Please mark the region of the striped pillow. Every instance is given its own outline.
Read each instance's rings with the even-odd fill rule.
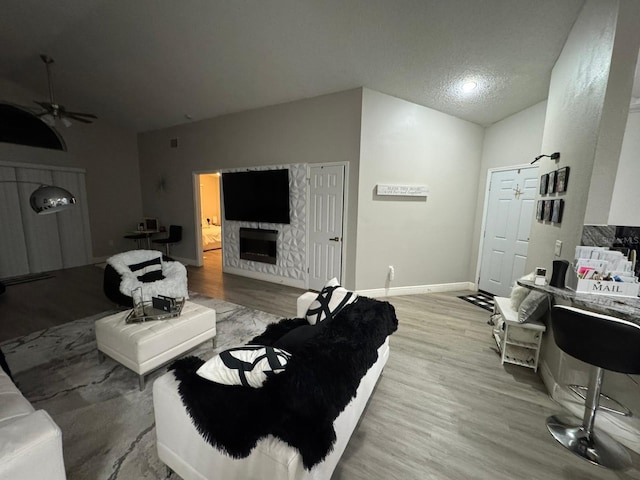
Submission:
[[[281,349],[268,346],[250,345],[232,348],[222,352],[203,364],[196,372],[201,377],[220,384],[246,386],[259,389],[269,377],[284,371],[291,354]]]
[[[323,321],[328,318],[330,319],[336,315],[346,306],[356,301],[357,297],[356,293],[347,290],[339,284],[336,278],[332,278],[323,288],[316,299],[312,302],[307,311],[306,316],[307,321],[313,325]]]
[[[138,280],[145,282],[153,281],[162,279],[162,261],[161,256],[156,257],[156,258],[128,266],[131,271],[137,276]]]

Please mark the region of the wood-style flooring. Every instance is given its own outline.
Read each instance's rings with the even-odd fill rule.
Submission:
[[[333,476],[333,480],[455,480],[478,479],[505,480],[587,480],[640,479],[640,457],[632,453],[634,465],[630,471],[617,473],[592,465],[563,449],[547,432],[544,418],[562,410],[547,394],[538,374],[529,369],[511,365],[501,365],[491,335],[487,312],[456,297],[466,291],[387,298],[395,306],[400,328],[391,338],[390,357],[382,376]],[[102,292],[102,270],[94,265],[54,273],[55,278],[11,287],[0,298],[0,340],[6,339],[113,308]],[[205,267],[188,269],[189,290],[287,317],[295,315],[295,299],[302,292],[297,289],[221,273],[219,251],[205,253]]]

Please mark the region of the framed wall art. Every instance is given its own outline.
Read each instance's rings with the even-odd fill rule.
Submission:
[[[548,173],[548,184],[547,193],[551,194],[556,192],[556,181],[557,171],[553,171]]]
[[[557,171],[556,186],[556,192],[561,193],[566,192],[569,178],[570,167],[567,166],[562,168]]]
[[[550,221],[552,216],[552,200],[544,200],[543,215],[543,220],[548,221]]]
[[[542,221],[543,219],[544,205],[544,201],[542,200],[538,200],[537,203],[536,215],[536,219],[539,221]]]
[[[556,223],[561,223],[562,219],[563,210],[564,204],[564,199],[556,199],[552,201],[553,203],[551,217],[551,222]]]
[[[547,193],[548,179],[549,178],[548,174],[545,174],[540,177],[540,182],[539,191],[540,195],[546,195]]]

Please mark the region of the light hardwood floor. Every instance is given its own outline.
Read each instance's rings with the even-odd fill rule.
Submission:
[[[400,328],[390,339],[391,351],[389,361],[363,416],[333,476],[333,480],[464,480],[468,479],[535,480],[640,479],[640,457],[633,453],[634,467],[625,473],[616,473],[594,466],[564,450],[548,434],[544,423],[545,417],[562,410],[548,396],[538,375],[528,368],[501,365],[487,324],[488,312],[456,298],[461,292],[387,298],[396,308]],[[93,266],[53,273],[56,278],[9,288],[6,294],[0,297],[0,334],[6,339],[48,326],[106,310],[114,306],[102,295],[102,270]],[[189,267],[189,290],[287,317],[295,315],[295,300],[301,290],[220,273],[219,252],[206,252],[204,268]]]

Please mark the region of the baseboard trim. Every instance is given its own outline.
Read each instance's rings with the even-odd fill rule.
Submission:
[[[225,266],[223,266],[223,272],[226,273],[242,276],[268,282],[284,285],[302,289],[306,289],[304,280],[293,279],[285,277],[257,272]]]
[[[374,298],[379,297],[383,297],[432,293],[448,292],[462,290],[475,290],[475,283],[471,282],[455,282],[451,283],[424,285],[385,288],[379,289],[371,289],[357,290],[358,294]]]

